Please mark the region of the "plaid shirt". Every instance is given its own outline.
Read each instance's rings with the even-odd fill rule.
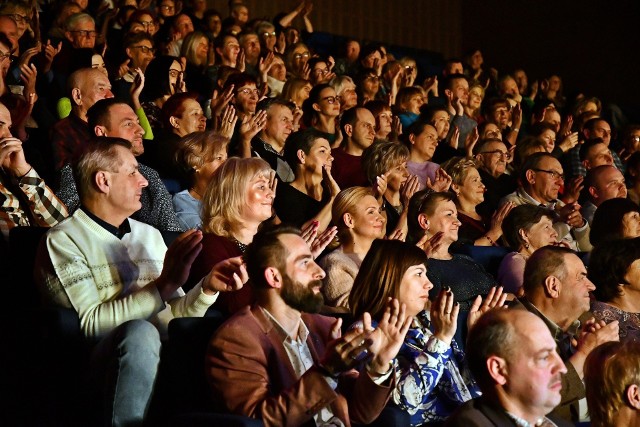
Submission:
[[[39,176],[33,168],[16,182],[5,174],[0,174],[0,201],[2,208],[0,212],[0,230],[7,239],[11,228],[18,226],[35,226],[50,227],[55,225],[68,216],[67,208],[54,194]],[[22,194],[17,194],[18,190]]]

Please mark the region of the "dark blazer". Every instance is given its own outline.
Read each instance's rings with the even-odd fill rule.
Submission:
[[[510,418],[502,408],[496,405],[491,404],[484,398],[481,397],[467,402],[458,409],[445,423],[445,427],[506,427],[517,426],[514,420]],[[547,416],[559,427],[572,427],[573,424],[561,418]]]
[[[333,390],[319,369],[312,367],[298,379],[290,362],[280,336],[272,323],[259,306],[255,305],[241,310],[220,327],[212,339],[207,352],[206,371],[214,402],[222,403],[231,413],[263,419],[265,426],[300,426],[313,421],[313,416],[321,409],[329,405],[334,414],[348,426],[353,422],[367,424],[376,419],[384,407],[395,384],[395,376],[387,386],[377,386],[366,373],[359,375],[355,369],[339,376],[337,390]],[[324,355],[326,345],[330,338],[330,331],[335,319],[319,315],[303,314],[302,318],[309,331],[307,341],[314,363]]]

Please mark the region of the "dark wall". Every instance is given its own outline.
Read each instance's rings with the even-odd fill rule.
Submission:
[[[479,47],[483,52],[486,64],[505,72],[516,66],[524,67],[531,79],[557,74],[563,78],[566,94],[581,92],[600,97],[605,102],[616,102],[634,115],[639,111],[640,89],[640,1],[511,1],[485,0],[465,2],[462,12],[462,53],[473,47]]]

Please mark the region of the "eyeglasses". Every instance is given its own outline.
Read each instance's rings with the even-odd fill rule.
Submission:
[[[564,174],[559,173],[555,171],[550,170],[534,169],[532,169],[536,172],[542,172],[551,175],[552,179],[556,180],[559,179],[564,180],[565,177]]]
[[[492,154],[490,155],[496,154],[501,157],[505,157],[508,161],[511,157],[511,155],[509,152],[505,152],[500,150],[494,150],[492,151],[487,151],[478,153],[481,154]]]
[[[267,38],[271,37],[275,37],[276,36],[276,32],[274,31],[272,32],[266,32],[262,33],[263,36]]]
[[[86,38],[95,38],[97,35],[97,31],[89,30],[74,30],[69,32],[77,34],[81,37]]]
[[[639,141],[640,143],[640,135],[635,135],[630,137],[630,141],[638,143]]]
[[[137,22],[145,27],[149,27],[154,26],[154,21],[137,21]]]
[[[309,58],[310,55],[309,52],[305,52],[301,54],[300,53],[296,54],[293,55],[293,58],[297,60],[304,58]]]
[[[243,94],[247,96],[255,95],[258,97],[260,96],[260,92],[258,89],[254,89],[244,88],[237,91],[238,94]]]
[[[327,68],[322,69],[318,68],[313,70],[314,74],[326,75],[330,73],[330,70]]]
[[[144,46],[131,46],[130,49],[140,49],[144,54],[150,53],[154,54],[156,50],[155,48]]]
[[[169,72],[170,77],[175,78],[184,74],[184,72],[180,70],[170,69]]]
[[[169,11],[170,10],[175,10],[175,7],[174,6],[166,5],[161,5],[160,7],[161,9]]]
[[[24,16],[19,14],[2,14],[4,15],[0,15],[1,16],[6,16],[12,18],[15,22],[19,24],[24,22],[25,23],[29,25],[33,21],[28,16]]]
[[[321,101],[325,101],[325,100],[330,104],[338,103],[340,102],[339,97],[335,96],[330,96],[322,98],[321,97]]]
[[[378,81],[378,77],[376,76],[371,75],[369,76],[368,76],[363,80],[368,81]]]

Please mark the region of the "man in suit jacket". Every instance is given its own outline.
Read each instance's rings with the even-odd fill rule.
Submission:
[[[223,404],[229,412],[262,419],[266,426],[298,426],[302,425],[335,426],[350,426],[351,422],[367,424],[375,420],[385,405],[395,382],[395,374],[391,364],[401,345],[410,321],[395,301],[387,316],[373,332],[369,317],[365,317],[363,328],[353,328],[340,338],[340,321],[315,314],[323,304],[321,289],[324,272],[313,260],[310,250],[297,229],[289,227],[277,227],[259,231],[244,255],[258,304],[238,312],[221,327],[210,343],[206,365],[214,402]],[[367,362],[361,373],[352,369],[366,355]]]
[[[547,418],[547,414],[561,401],[562,375],[568,371],[556,351],[556,343],[540,318],[523,310],[493,310],[482,316],[469,333],[467,346],[469,366],[483,393],[482,397],[467,402],[447,421],[447,426],[477,427],[500,426],[554,426],[571,426],[572,424],[562,419]]]

